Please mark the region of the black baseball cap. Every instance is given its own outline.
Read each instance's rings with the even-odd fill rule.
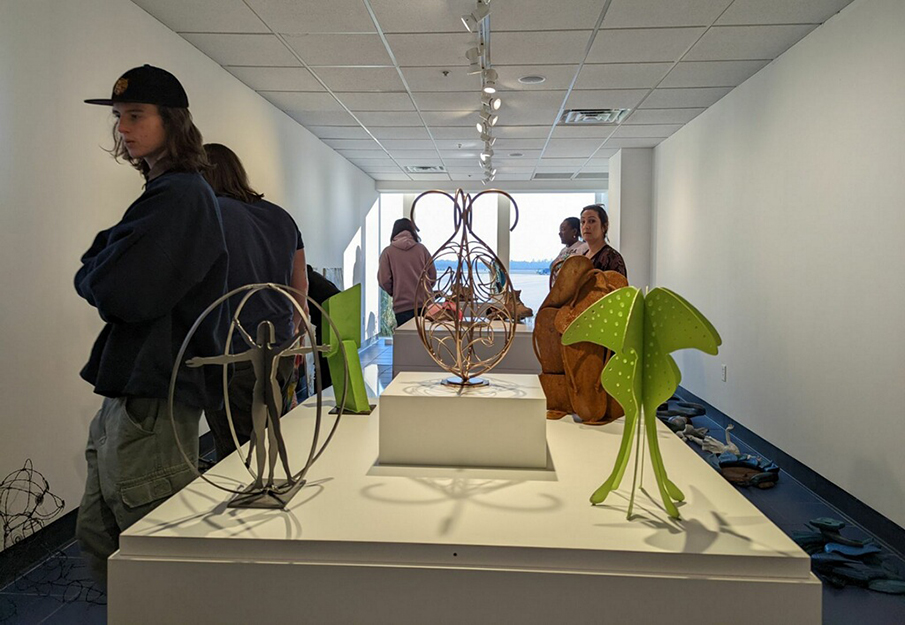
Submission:
[[[115,82],[110,99],[87,99],[84,103],[109,106],[115,103],[120,102],[151,104],[176,108],[188,108],[189,104],[186,92],[176,77],[168,71],[147,64],[129,70]]]

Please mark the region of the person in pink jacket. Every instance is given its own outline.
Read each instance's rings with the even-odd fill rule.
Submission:
[[[421,308],[428,295],[419,285],[422,273],[426,267],[432,285],[436,278],[436,269],[431,260],[431,255],[425,246],[421,243],[411,219],[403,218],[395,221],[391,237],[391,244],[382,251],[379,262],[378,278],[379,286],[392,297],[397,328],[412,319]]]

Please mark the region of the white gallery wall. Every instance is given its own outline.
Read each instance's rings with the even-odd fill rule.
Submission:
[[[900,0],[857,0],[661,145],[655,150],[654,283],[674,289],[701,309],[724,336],[719,357],[688,351],[677,354],[684,386],[896,522],[905,527],[905,465],[901,462],[905,440],[905,209],[905,3]],[[720,381],[722,363],[727,364],[727,382]]]
[[[77,375],[102,324],[94,309],[76,295],[71,281],[95,233],[115,223],[142,189],[142,177],[127,165],[117,164],[100,148],[112,146],[110,109],[81,103],[84,98],[109,96],[113,83],[126,69],[146,63],[170,69],[186,86],[193,115],[206,140],[231,146],[244,161],[254,187],[292,213],[301,229],[312,266],[342,267],[342,254],[377,197],[374,181],[151,16],[127,0],[0,0],[0,247],[2,310],[0,317],[0,478],[21,466],[27,457],[48,480],[52,491],[65,499],[67,512],[79,504],[84,478],[83,450],[88,424],[101,401]]]

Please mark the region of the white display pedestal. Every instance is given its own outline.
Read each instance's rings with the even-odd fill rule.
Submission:
[[[393,376],[402,371],[435,372],[443,372],[427,352],[418,334],[415,320],[412,319],[396,329],[393,338]],[[514,340],[508,352],[493,370],[494,374],[541,374],[541,368],[533,349],[533,328],[525,324],[517,324]],[[502,322],[492,322],[501,332]],[[482,357],[490,357],[490,353],[478,354]],[[497,353],[501,346],[497,346],[493,353]]]
[[[588,497],[608,475],[619,446],[623,422],[594,427],[563,421],[546,422],[551,468],[542,470],[391,467],[377,465],[379,408],[369,416],[345,416],[333,442],[309,473],[309,482],[284,511],[226,508],[230,495],[197,480],[121,535],[121,549],[110,560],[108,619],[111,624],[208,623],[668,623],[672,625],[788,623],[818,625],[821,621],[821,585],[811,573],[808,556],[671,432],[659,425],[662,453],[672,480],[686,493],[681,522],[671,519],[648,493],[657,494],[648,469],[644,491],[639,491],[632,522],[625,519],[630,474],[602,506],[589,506]],[[284,417],[283,426],[295,465],[302,463],[315,415],[310,402]],[[209,478],[234,488],[250,481],[235,454],[208,471]]]
[[[462,388],[447,386],[440,383],[448,376],[434,373],[400,372],[380,396],[379,464],[462,466],[467,467],[499,467],[545,469],[547,465],[546,434],[546,400],[537,375],[495,374],[483,376],[491,385]]]

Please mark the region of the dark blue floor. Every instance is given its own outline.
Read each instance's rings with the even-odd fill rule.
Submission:
[[[94,585],[74,543],[53,555],[0,591],[0,624],[73,624],[98,625],[106,623],[106,598]],[[779,481],[773,489],[742,488],[738,489],[785,533],[806,529],[807,520],[828,515],[843,520],[848,524],[843,533],[853,538],[865,538],[870,536],[855,523],[783,471]],[[855,587],[837,589],[825,584],[823,592],[823,624],[828,625],[905,625],[905,596],[887,595]],[[379,393],[392,380],[392,346],[381,342],[360,350],[362,366],[378,365]],[[710,428],[709,435],[724,443],[725,431],[707,415],[693,418],[694,426]],[[883,546],[901,573],[905,573],[905,560],[887,546]],[[733,440],[743,453],[758,453],[733,435]],[[713,622],[732,622],[731,616],[727,615]],[[708,455],[692,444],[703,458]]]

